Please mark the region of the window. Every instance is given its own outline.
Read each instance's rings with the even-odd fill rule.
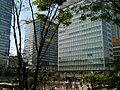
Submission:
[[[87,54],[88,57],[89,55],[89,57],[94,55],[92,54]]]

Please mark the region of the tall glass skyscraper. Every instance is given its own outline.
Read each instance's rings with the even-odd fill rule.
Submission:
[[[58,58],[59,56],[58,65],[58,70],[61,71],[75,71],[96,70],[109,70],[110,68],[108,67],[110,62],[113,60],[112,45],[112,34],[111,25],[104,20],[100,20],[92,21],[89,19],[83,20],[85,21],[80,21],[80,15],[82,12],[77,13],[79,14],[75,14],[73,18],[71,20],[72,22],[73,23],[68,26],[61,26],[59,30],[58,37]]]
[[[11,24],[12,10],[12,0],[0,0],[0,64],[4,63],[3,62],[8,60],[9,51],[10,41],[10,34]]]
[[[57,31],[52,40],[52,41],[49,46],[42,60],[41,65],[42,63],[42,68],[50,69],[55,70],[57,70],[58,60],[58,33]],[[25,53],[25,59],[28,59],[28,63],[31,64],[36,65],[36,54],[37,56],[36,51],[36,49],[34,36],[34,32],[32,23],[30,23],[27,27],[25,37],[25,51],[24,49]],[[36,21],[36,27],[35,25],[36,30],[37,40],[38,45],[40,44],[41,38],[41,31],[43,28],[43,22],[41,21]],[[51,28],[51,29],[48,30],[48,32],[47,36],[45,40],[45,43],[43,47],[41,56],[42,56],[46,48],[49,41],[53,34],[55,30]],[[27,58],[28,57],[30,58]]]
[[[26,24],[25,35],[24,48],[24,57],[23,55],[24,61],[28,61],[28,64],[31,65],[32,65],[32,61],[33,47],[33,40],[34,30],[33,32],[34,28],[33,30],[33,24],[31,23],[27,25]]]

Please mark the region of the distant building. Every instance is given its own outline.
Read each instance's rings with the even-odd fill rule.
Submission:
[[[120,60],[120,40],[114,39],[112,40],[113,48],[113,52],[114,60]]]
[[[52,41],[49,46],[47,52],[46,52],[44,57],[43,57],[42,61],[41,65],[42,63],[42,68],[46,68],[45,67],[49,69],[56,69],[57,71],[58,59],[58,33],[56,32],[55,36],[54,36]],[[35,65],[36,65],[36,52],[35,41],[33,27],[32,23],[31,23],[27,26],[26,30],[25,39],[26,44],[25,42],[25,50],[24,48],[25,53],[26,53],[24,57],[28,57],[28,64]],[[43,28],[43,23],[40,21],[36,21],[36,27],[35,25],[37,32],[36,31],[37,37],[37,42],[39,46],[41,39],[41,31]],[[45,40],[45,44],[43,48],[42,53],[43,55],[43,51],[44,52],[47,45],[51,37],[55,30],[51,29],[49,31],[48,29],[48,34]]]
[[[25,34],[24,48],[24,53],[23,57],[24,61],[28,61],[28,64],[31,65],[32,65],[32,61],[33,47],[33,38],[34,40],[33,35],[34,35],[33,26],[31,22],[30,24],[26,25]]]
[[[112,24],[112,35],[113,39],[115,39],[120,40],[120,26],[114,24],[113,26]]]
[[[0,65],[4,63],[8,60],[9,53],[10,41],[10,34],[11,24],[12,10],[12,0],[0,0]]]
[[[113,37],[112,41],[113,47],[113,52],[114,60],[120,60],[120,27],[117,25],[112,25],[112,39]]]
[[[7,65],[8,69],[13,68],[13,69],[17,69],[18,65],[18,57],[16,56],[9,56],[9,59]]]

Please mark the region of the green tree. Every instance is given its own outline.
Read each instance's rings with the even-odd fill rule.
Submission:
[[[81,0],[79,1],[84,1],[90,4],[87,4],[83,3],[78,9],[76,4],[75,3],[73,8],[69,8],[69,6],[65,7],[65,9],[60,7],[66,0],[34,0],[31,4],[31,0],[28,0],[29,6],[31,12],[31,16],[32,16],[31,20],[23,20],[27,23],[25,24],[32,23],[33,23],[35,40],[36,54],[36,59],[37,63],[35,67],[34,66],[33,81],[33,86],[32,90],[36,90],[37,82],[39,72],[39,67],[41,67],[41,62],[46,52],[48,47],[52,40],[60,24],[67,25],[71,24],[70,19],[71,19],[73,15],[70,13],[73,11],[77,13],[81,10],[84,12],[90,11],[90,13],[86,14],[87,13],[82,14],[80,19],[84,20],[86,17],[90,17],[93,21],[94,20],[98,18],[104,18],[109,21],[110,20],[111,20],[115,23],[119,24],[120,19],[119,16],[120,12],[119,11],[119,3],[115,2],[112,2],[112,1],[108,3],[107,2],[103,2],[100,0],[95,1],[91,2],[91,0]],[[28,90],[28,84],[27,84],[29,73],[27,72],[26,65],[27,67],[26,62],[23,61],[22,50],[22,37],[21,33],[22,31],[20,19],[21,11],[23,10],[24,4],[24,0],[12,0],[13,4],[13,29],[15,41],[16,48],[17,52],[18,60],[18,73],[20,90],[23,90],[24,88],[27,90]],[[40,34],[41,34],[41,40],[39,44],[37,42],[36,28],[35,27],[36,23],[35,22],[36,20],[40,20],[43,21],[43,28]],[[48,45],[47,45],[45,50],[44,53],[42,53],[48,32],[51,27],[55,30],[53,35],[52,35],[48,41]],[[38,11],[36,14],[34,11],[32,7],[32,4],[37,6],[38,10]],[[45,13],[40,14],[42,13],[39,12],[44,11]],[[16,34],[16,31],[18,31],[18,34]],[[101,11],[104,13],[99,13]],[[36,16],[38,18],[35,18],[35,14]],[[116,17],[111,17],[113,16],[118,16]],[[20,78],[22,77],[23,79],[21,80]],[[54,23],[55,23],[55,25],[51,24]],[[111,12],[106,12],[109,11]],[[25,85],[22,85],[23,84]]]
[[[41,62],[54,36],[57,31],[59,26],[61,23],[65,25],[69,25],[70,23],[70,19],[72,16],[72,15],[69,11],[69,9],[65,11],[61,8],[60,7],[65,0],[34,0],[34,2],[31,2],[31,0],[28,0],[28,2],[31,14],[31,20],[23,20],[26,24],[31,23],[33,23],[34,31],[35,44],[36,50],[36,63],[37,61],[35,68],[34,66],[33,79],[33,86],[32,90],[36,90],[37,85],[38,81],[39,71],[38,73],[40,66],[41,68]],[[24,4],[25,0],[12,0],[13,6],[13,19],[12,28],[13,26],[14,39],[17,52],[18,60],[18,72],[19,84],[20,90],[26,89],[27,90],[28,90],[28,88],[31,83],[29,83],[27,82],[32,80],[29,78],[29,74],[27,68],[27,63],[23,61],[22,48],[22,36],[21,34],[22,30],[20,17],[21,13],[25,6]],[[37,42],[37,35],[35,25],[36,27],[36,20],[41,20],[43,23],[43,27],[41,33],[40,31],[41,36],[41,40],[39,44]],[[46,47],[43,46],[45,46],[46,38],[48,34],[49,29],[52,29],[50,28],[54,29],[54,31],[53,35],[49,38],[48,43]],[[35,13],[33,9],[32,4],[37,6],[38,9],[38,13]],[[39,13],[39,12],[43,12],[42,11],[46,12],[43,14]],[[45,50],[42,54],[43,48],[45,48]],[[36,16],[38,18],[35,18],[35,14]],[[18,30],[18,35],[17,33]],[[53,24],[54,23],[56,24]],[[21,79],[22,78],[24,79]]]
[[[117,90],[119,90],[120,89],[119,85],[120,83],[119,84],[120,80],[120,79],[113,71],[110,71],[106,72],[102,74],[92,73],[94,74],[89,74],[83,77],[83,80],[86,82],[91,84],[92,90],[93,90],[100,89],[98,90],[105,88],[109,90],[117,88]]]
[[[120,19],[120,15],[119,17],[120,13],[120,3],[116,1],[116,2],[112,0],[83,0],[85,1],[81,0],[77,0],[83,2],[83,4],[79,6],[78,7],[77,2],[72,9],[74,11],[78,14],[80,10],[84,12],[80,15],[80,19],[83,20],[85,20],[87,18],[91,18],[92,22],[94,20],[100,19],[103,19],[109,22],[114,23],[120,26],[120,21],[119,23]]]
[[[98,82],[98,80],[97,82],[98,76],[95,74],[89,74],[83,77],[84,82],[87,82],[91,84],[92,89],[94,89],[96,86]]]
[[[47,70],[41,71],[40,69],[40,74],[38,76],[38,83],[37,83],[39,88],[40,87],[43,86],[41,87],[46,88],[46,86],[50,86],[55,84],[56,76],[56,72],[51,70]],[[41,73],[42,73],[42,74],[41,75]]]
[[[117,90],[120,90],[120,76],[118,76],[118,75],[120,68],[120,60],[118,59],[116,60],[114,60],[113,65],[114,68],[112,72],[111,70],[109,73],[109,76],[110,78],[108,83],[110,83],[110,86],[117,88]]]
[[[32,87],[34,78],[31,76],[29,76],[28,79],[27,83],[28,85],[28,89],[31,89]]]

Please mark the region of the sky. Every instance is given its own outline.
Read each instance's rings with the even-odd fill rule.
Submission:
[[[16,49],[14,41],[13,32],[12,26],[11,25],[11,29],[10,42],[11,40],[10,45],[10,55],[17,55]],[[23,9],[20,16],[20,20],[30,20],[31,18],[31,16],[30,9],[26,8],[28,9]],[[26,25],[24,25],[21,27],[22,39],[22,51],[24,49],[24,45],[25,35]],[[35,8],[34,6],[33,8],[36,13],[37,9],[36,6]],[[28,3],[25,3],[26,7],[30,6],[28,4]],[[17,33],[18,35],[18,32]]]
[[[20,16],[20,20],[31,20],[31,14],[28,2],[27,1],[29,0],[25,0],[26,2],[25,3],[25,7],[26,5],[27,9],[23,9]],[[17,55],[16,49],[14,41],[13,32],[12,28],[11,27],[11,31],[10,40],[11,40],[10,45],[10,55]],[[25,35],[26,26],[28,25],[25,25],[21,27],[22,32],[21,30],[22,34],[22,51],[24,49],[24,45]],[[33,9],[34,13],[38,11],[36,6],[33,6]],[[46,12],[39,12],[42,13],[46,14]]]

